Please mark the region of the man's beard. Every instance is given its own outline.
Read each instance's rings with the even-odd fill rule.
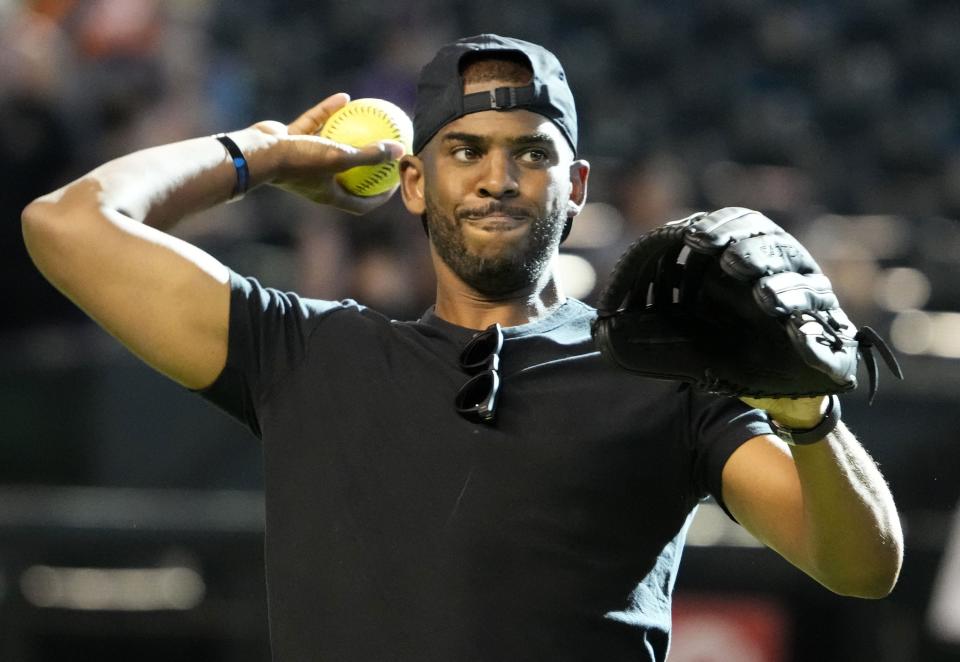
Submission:
[[[458,212],[456,218],[447,217],[427,198],[426,203],[426,222],[431,240],[438,254],[447,266],[470,287],[485,296],[496,297],[507,295],[532,285],[537,282],[548,267],[555,250],[559,244],[566,220],[563,210],[559,208],[532,220],[523,249],[503,256],[485,257],[474,254],[467,249],[461,227],[468,216],[478,217],[499,212],[513,213],[509,205],[494,201],[482,210],[467,210]]]

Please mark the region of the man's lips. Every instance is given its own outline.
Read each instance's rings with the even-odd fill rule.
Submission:
[[[526,223],[530,220],[529,214],[519,209],[498,209],[477,210],[461,213],[461,220],[475,227],[486,230],[507,230],[515,228]]]
[[[488,231],[503,231],[515,229],[527,223],[528,219],[526,216],[517,216],[500,213],[496,213],[478,217],[468,217],[465,219],[466,223],[476,228]]]

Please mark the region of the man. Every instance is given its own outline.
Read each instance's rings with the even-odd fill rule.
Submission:
[[[444,47],[421,73],[415,117],[415,155],[403,157],[401,189],[405,206],[424,220],[437,277],[437,303],[417,322],[394,322],[356,303],[306,300],[238,276],[208,255],[160,231],[184,216],[243,193],[246,186],[266,183],[354,212],[364,212],[385,200],[352,198],[333,183],[334,172],[399,155],[392,142],[355,150],[312,135],[347,97],[334,94],[288,126],[266,121],[223,138],[201,138],[124,156],[30,205],[22,215],[26,243],[38,267],[60,289],[148,364],[239,417],[263,440],[267,507],[266,548],[272,647],[277,660],[664,660],[669,642],[671,593],[687,526],[699,500],[711,493],[746,528],[812,577],[838,593],[877,598],[890,592],[899,571],[902,542],[895,506],[875,465],[842,424],[824,430],[823,441],[789,450],[772,435],[766,414],[742,403],[628,375],[603,364],[588,337],[593,309],[565,296],[553,270],[559,243],[586,199],[589,165],[577,156],[577,124],[572,96],[557,58],[537,45],[483,34]],[[760,402],[782,425],[816,429],[825,415],[825,398]]]

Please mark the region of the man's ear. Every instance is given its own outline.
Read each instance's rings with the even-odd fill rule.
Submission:
[[[590,164],[586,160],[581,159],[573,161],[570,165],[570,177],[571,189],[568,206],[568,218],[572,218],[579,214],[586,202],[587,196],[587,188],[590,169]]]
[[[400,188],[403,201],[408,211],[419,216],[424,213],[426,209],[424,191],[424,163],[420,157],[412,155],[404,155],[399,162],[400,180]]]

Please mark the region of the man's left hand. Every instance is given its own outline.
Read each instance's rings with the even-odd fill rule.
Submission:
[[[789,428],[802,429],[809,429],[817,426],[825,415],[829,400],[828,396],[817,396],[815,397],[793,398],[761,398],[741,397],[740,399],[748,405],[765,411],[780,424]]]

